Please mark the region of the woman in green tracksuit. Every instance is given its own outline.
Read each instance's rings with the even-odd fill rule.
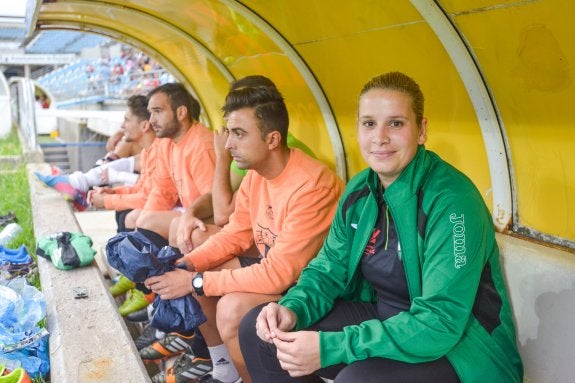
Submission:
[[[254,382],[292,382],[297,377],[315,374],[342,382],[522,382],[522,364],[516,345],[515,332],[491,217],[479,192],[467,177],[425,148],[427,120],[423,116],[423,95],[418,85],[409,77],[399,72],[392,72],[374,78],[365,85],[360,95],[358,119],[358,141],[362,155],[369,166],[350,181],[341,200],[328,237],[318,255],[301,274],[297,284],[278,302],[259,307],[246,315],[239,330],[242,352]]]

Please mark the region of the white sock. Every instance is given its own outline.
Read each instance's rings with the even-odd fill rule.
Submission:
[[[71,185],[75,188],[81,191],[86,192],[89,190],[90,186],[91,186],[88,178],[90,178],[86,174],[81,172],[82,171],[76,171],[74,172],[68,176],[68,180]]]
[[[119,160],[112,161],[106,164],[108,169],[112,169],[119,172],[126,172],[133,173],[134,171],[135,162],[135,158],[133,155],[132,157],[128,157],[117,159]]]
[[[158,339],[163,339],[165,336],[165,332],[159,331],[161,330],[156,329],[155,332],[155,338]],[[151,306],[153,305],[148,305]]]
[[[113,169],[108,168],[108,175],[109,183],[113,184],[117,184],[132,185],[136,183],[139,176],[139,174],[126,172],[119,172]]]
[[[213,368],[212,375],[214,378],[223,382],[235,382],[239,378],[239,374],[234,365],[229,354],[227,349],[224,344],[213,347],[208,347],[209,352],[212,360]]]

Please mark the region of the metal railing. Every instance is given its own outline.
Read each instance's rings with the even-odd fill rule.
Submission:
[[[33,151],[38,149],[37,144],[36,120],[35,109],[34,85],[31,79],[20,77],[14,77],[10,79],[10,87],[12,120],[18,123],[22,135],[24,140],[23,144],[25,145],[27,150]]]

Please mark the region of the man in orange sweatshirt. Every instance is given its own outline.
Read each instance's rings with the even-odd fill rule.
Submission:
[[[171,222],[176,218],[185,217],[188,211],[196,204],[207,207],[194,212],[196,217],[203,219],[212,215],[211,202],[211,189],[214,175],[215,157],[212,132],[198,122],[200,111],[199,103],[188,92],[181,83],[168,83],[155,88],[149,95],[148,109],[150,113],[150,123],[160,141],[153,187],[136,222],[137,229],[147,235],[169,239]]]
[[[282,293],[295,283],[301,271],[316,254],[328,232],[344,184],[328,167],[299,150],[287,147],[288,114],[283,98],[277,89],[270,87],[252,87],[230,91],[223,109],[227,123],[226,130],[228,135],[226,146],[240,169],[250,169],[237,193],[235,210],[226,226],[200,246],[184,256],[182,260],[188,270],[180,269],[146,280],[145,285],[164,299],[173,299],[192,293],[197,297],[208,320],[199,328],[208,346],[213,364],[213,373],[201,381],[230,383],[249,380],[239,348],[237,333],[239,322],[245,313],[258,304],[278,299]],[[258,249],[259,257],[242,256],[254,243]]]
[[[150,115],[147,109],[148,103],[148,97],[141,95],[134,95],[127,100],[127,108],[121,128],[126,142],[137,144],[142,150],[139,156],[140,168],[140,175],[136,184],[127,186],[106,187],[96,188],[88,193],[88,201],[92,206],[109,210],[116,210],[116,218],[118,225],[118,231],[123,231],[135,228],[136,215],[134,209],[142,209],[153,186],[153,177],[156,167],[159,142],[149,122]]]

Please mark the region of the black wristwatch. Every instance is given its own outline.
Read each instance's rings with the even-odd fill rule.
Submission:
[[[202,296],[204,295],[203,284],[203,274],[202,272],[198,272],[194,277],[192,280],[192,286],[198,296]]]

